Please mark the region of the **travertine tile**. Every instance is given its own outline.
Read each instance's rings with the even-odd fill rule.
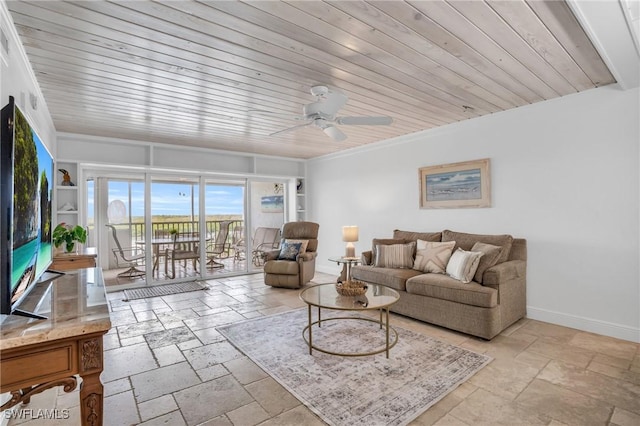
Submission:
[[[531,409],[522,406],[508,399],[503,398],[483,389],[478,389],[450,411],[450,414],[456,418],[470,425],[513,425],[517,424],[532,425],[546,425],[551,419],[549,416]]]
[[[190,349],[183,352],[188,361],[195,370],[199,370],[216,364],[221,364],[244,356],[234,347],[226,341],[225,341]]]
[[[152,320],[117,327],[119,335],[121,339],[126,339],[134,337],[141,336],[145,334],[157,331],[165,330],[161,322],[157,320]]]
[[[226,413],[226,416],[230,419],[234,426],[254,426],[270,418],[269,414],[256,402],[251,403]]]
[[[434,422],[434,426],[472,426],[463,421],[449,414],[446,414],[446,415],[442,417],[435,423]]]
[[[145,334],[144,337],[151,349],[153,349],[165,346],[176,344],[195,339],[196,337],[187,326],[182,326],[166,330],[158,331]]]
[[[540,374],[537,379],[546,381],[580,393],[639,414],[640,414],[640,386],[625,381],[612,378],[562,362],[554,360],[550,362]]]
[[[138,403],[138,408],[142,421],[146,421],[153,418],[178,410],[178,408],[172,395],[166,395],[144,402]]]
[[[128,391],[104,398],[104,417],[103,415],[104,426],[113,426],[130,425],[139,423],[140,421],[135,400],[132,391]]]
[[[640,373],[634,372],[627,369],[623,369],[616,367],[592,361],[588,366],[588,370],[596,372],[607,376],[613,378],[626,381],[632,383],[636,385],[640,385]]]
[[[515,400],[519,405],[545,414],[561,422],[572,425],[606,424],[613,410],[613,405],[605,403],[565,388],[536,378]]]
[[[540,370],[546,366],[551,359],[542,355],[532,352],[525,350],[516,356],[515,359],[517,361],[531,366]]]
[[[232,422],[230,421],[226,415],[222,415],[199,424],[198,426],[233,426]]]
[[[196,370],[196,374],[200,377],[201,381],[208,381],[213,380],[226,375],[228,375],[231,373],[221,364],[217,364],[198,370]]]
[[[539,369],[535,368],[512,359],[495,359],[488,365],[475,374],[469,381],[473,385],[487,390],[497,395],[509,400],[513,400],[531,381],[539,372]]]
[[[215,327],[208,328],[199,330],[193,332],[196,337],[205,345],[218,342],[225,340],[224,336],[223,336],[217,331]]]
[[[155,312],[152,310],[148,310],[150,311],[143,311],[137,312],[134,314],[138,322],[148,321],[157,319],[156,316]]]
[[[598,353],[593,357],[593,362],[595,362],[623,369],[629,369],[632,364],[631,360],[619,358]]]
[[[194,339],[192,340],[180,343],[177,345],[180,350],[183,351],[202,346],[204,345],[198,339]]]
[[[261,426],[291,426],[296,425],[303,426],[324,426],[327,424],[303,405],[299,405],[294,408],[284,412],[262,423]]]
[[[613,426],[636,426],[640,425],[640,414],[627,411],[620,408],[616,407],[611,418],[610,424]]]
[[[634,358],[637,350],[638,344],[617,339],[610,337],[583,332],[579,332],[569,341],[569,345],[575,346],[595,352],[619,358],[631,360]]]
[[[266,373],[252,361],[248,358],[245,357],[226,362],[224,365],[242,385],[244,385],[269,377],[267,373]]]
[[[151,351],[145,343],[141,343],[134,345],[115,349],[104,352],[104,370],[101,376],[102,381],[108,382],[157,368],[157,364]]]
[[[194,386],[175,393],[174,396],[188,425],[196,425],[253,402],[253,398],[230,374],[223,377]],[[206,398],[207,403],[203,403],[202,398]]]
[[[266,378],[249,384],[244,387],[251,395],[271,416],[275,416],[293,408],[301,403],[271,377]]]
[[[557,325],[534,320],[530,320],[517,331],[540,336],[544,336],[547,338],[552,339],[558,343],[564,343],[568,342],[575,337],[575,336],[579,331],[577,330]]]
[[[177,410],[172,412],[152,419],[139,424],[138,426],[182,426],[187,425],[180,411]]]
[[[109,382],[104,383],[103,386],[104,396],[109,396],[131,390],[131,385],[129,377],[124,378],[120,379]]]
[[[131,381],[136,400],[140,403],[193,386],[201,382],[199,378],[187,362],[183,362],[176,364],[162,367],[143,373],[131,376]]]
[[[184,320],[184,324],[188,326],[193,331],[195,331],[227,324],[240,321],[244,319],[241,314],[231,311],[219,313],[213,315],[209,315],[198,318]]]
[[[182,353],[179,348],[175,345],[169,345],[153,349],[153,353],[158,363],[161,367],[185,361],[185,359]]]
[[[477,387],[467,382],[465,382],[431,407],[411,422],[411,426],[429,426],[435,424],[446,416],[448,412],[461,403],[465,398],[478,389]]]
[[[549,358],[561,360],[575,365],[582,368],[585,368],[594,356],[593,352],[583,349],[569,346],[545,337],[541,337],[531,344],[527,349],[527,351],[539,354]]]

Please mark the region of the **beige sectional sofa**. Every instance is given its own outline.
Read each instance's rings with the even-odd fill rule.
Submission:
[[[400,295],[399,301],[391,307],[391,311],[423,321],[466,333],[486,339],[491,339],[526,314],[526,261],[527,257],[526,240],[506,235],[485,235],[456,232],[448,230],[430,233],[395,230],[391,239],[373,239],[372,251],[363,252],[362,264],[351,268],[353,279],[375,284],[380,284],[396,289]],[[459,248],[468,251],[477,243],[482,243],[500,247],[490,264],[485,264],[486,269],[478,271],[471,282],[465,283],[441,273],[426,273],[410,268],[391,268],[374,266],[376,245],[406,244],[417,240],[438,242],[455,241],[454,251]]]

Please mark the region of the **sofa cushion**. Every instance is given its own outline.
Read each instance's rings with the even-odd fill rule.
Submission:
[[[455,242],[441,242],[423,241],[425,240],[417,240],[416,253],[413,269],[428,273],[435,273],[444,274],[448,263],[453,251],[453,247],[455,246]]]
[[[446,275],[436,274],[422,274],[406,280],[406,289],[407,293],[426,296],[478,307],[491,308],[497,306],[498,294],[497,290],[489,287],[485,287],[475,282],[463,283]]]
[[[501,253],[501,247],[493,245],[477,242],[472,247],[471,251],[476,252],[482,252],[483,256],[481,257],[473,280],[481,284],[483,283],[483,275],[485,270],[495,265]]]
[[[421,240],[426,241],[440,242],[442,234],[441,232],[420,232],[404,231],[395,229],[393,232],[393,239],[401,239],[405,240],[405,242]]]
[[[480,259],[483,254],[479,252],[466,251],[458,248],[452,255],[446,268],[446,274],[464,283],[468,283],[472,281],[479,264]]]
[[[403,239],[382,239],[374,238],[372,241],[372,254],[371,265],[375,265],[376,261],[376,254],[377,250],[376,246],[379,245],[384,245],[403,244],[406,242],[408,242]]]
[[[378,268],[370,265],[358,265],[352,267],[351,270],[352,278],[360,281],[387,286],[399,291],[405,291],[407,279],[423,274],[422,272],[411,269]]]
[[[456,245],[454,249],[461,248],[464,250],[469,251],[476,242],[480,242],[493,245],[500,246],[502,250],[496,263],[501,263],[508,260],[512,244],[513,244],[513,237],[510,235],[493,235],[473,234],[444,230],[442,233],[442,241],[455,241]]]
[[[376,245],[376,258],[374,266],[386,268],[412,268],[414,262],[413,258],[416,242],[410,242],[412,243],[387,245]]]

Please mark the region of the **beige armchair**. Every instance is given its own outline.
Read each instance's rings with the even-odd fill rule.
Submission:
[[[318,236],[319,224],[311,222],[290,222],[283,225],[281,248],[287,240],[301,240],[308,241],[305,252],[297,255],[295,260],[278,260],[280,250],[269,251],[265,253],[264,276],[265,284],[276,287],[295,288],[299,288],[311,280],[315,273],[315,263],[317,255]]]

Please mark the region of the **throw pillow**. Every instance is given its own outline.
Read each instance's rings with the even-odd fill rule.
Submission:
[[[374,265],[376,264],[377,250],[376,246],[381,245],[403,244],[407,242],[403,239],[380,239],[374,238],[372,241],[372,260],[371,264]]]
[[[299,254],[305,253],[309,242],[309,240],[295,239],[285,239],[285,243],[300,243],[301,245]]]
[[[497,262],[500,256],[502,248],[494,245],[477,242],[473,245],[471,252],[479,252],[484,253],[480,260],[478,266],[477,270],[474,277],[474,281],[482,284],[482,278],[485,270],[495,265]]]
[[[285,241],[282,246],[279,253],[278,260],[295,260],[300,252],[301,247],[302,243],[288,243]]]
[[[432,273],[445,274],[446,267],[452,254],[455,243],[454,241],[448,242],[438,242],[424,241],[419,239],[417,242],[415,262],[414,261],[413,269],[428,273]]]
[[[478,267],[479,261],[484,254],[480,252],[465,251],[459,248],[451,256],[446,268],[446,274],[453,278],[465,283],[471,282]]]
[[[374,266],[378,267],[397,268],[412,268],[413,262],[413,254],[416,242],[412,242],[405,244],[379,245],[376,246],[376,258]]]

